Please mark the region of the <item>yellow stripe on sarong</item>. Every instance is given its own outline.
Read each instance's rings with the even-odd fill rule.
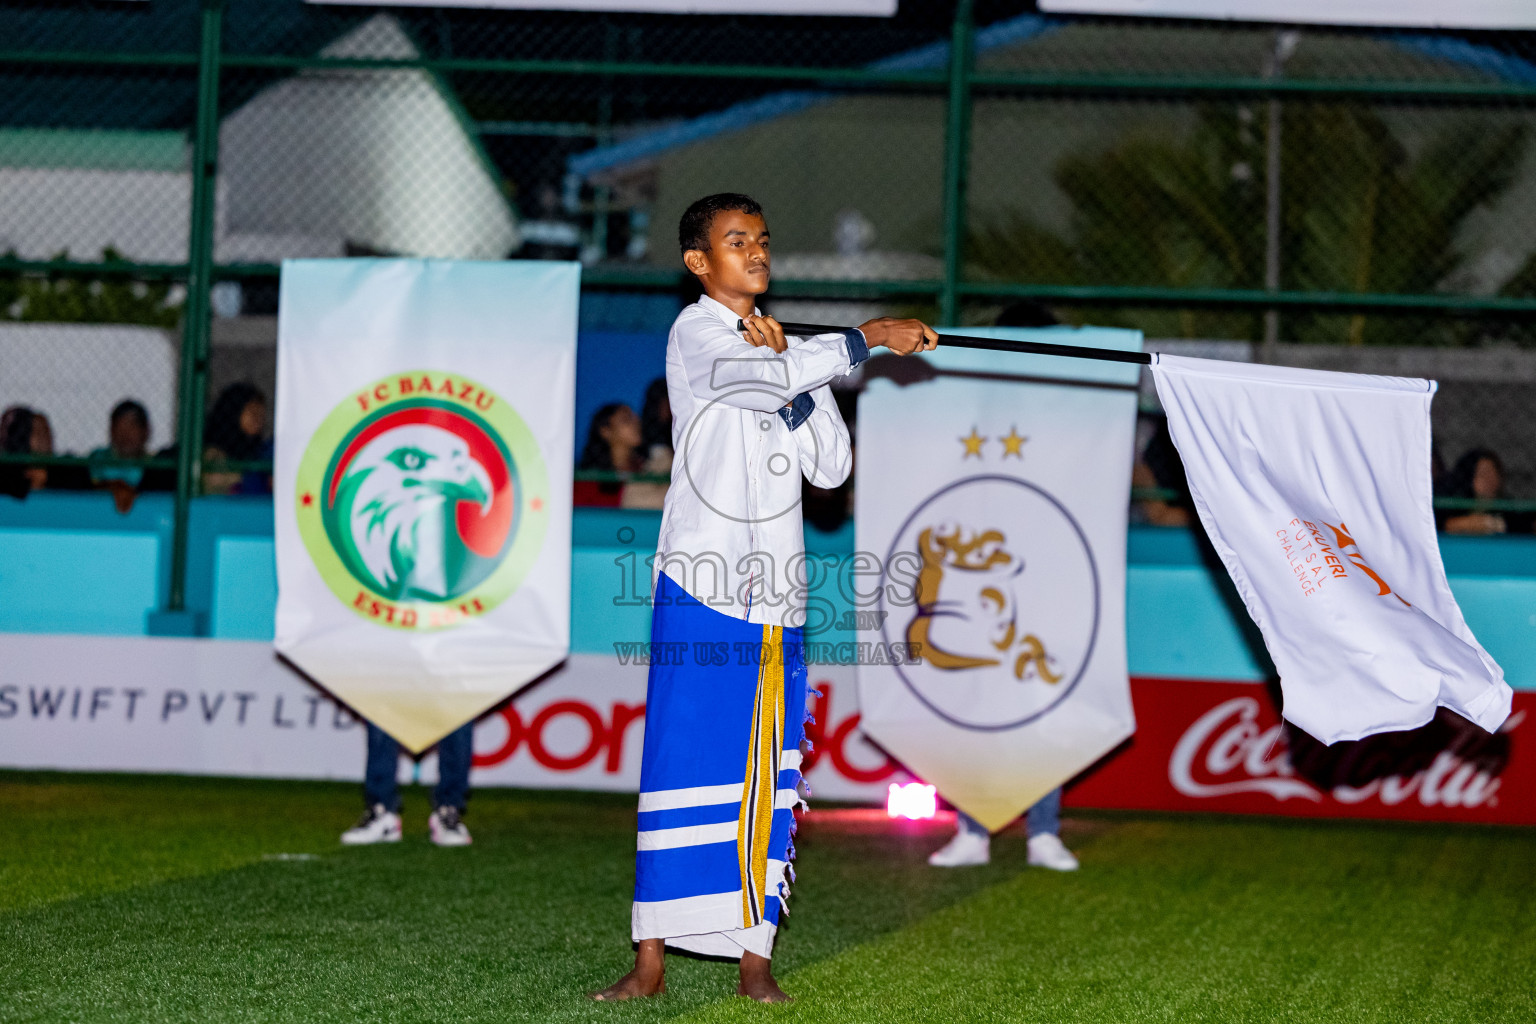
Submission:
[[[768,852],[777,793],[778,770],[784,730],[784,668],[782,627],[764,625],[745,784],[738,824],[738,852],[742,882],[743,904],[743,927],[751,927],[761,922],[765,913]]]

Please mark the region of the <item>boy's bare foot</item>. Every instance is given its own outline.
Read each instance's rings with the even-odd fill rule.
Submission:
[[[664,994],[666,990],[664,974],[664,941],[659,939],[648,939],[639,941],[634,968],[612,985],[600,991],[588,994],[595,1001],[621,1001]]]
[[[596,1001],[621,1001],[664,994],[666,990],[664,978],[661,974],[642,971],[638,966],[609,987],[597,992],[590,993],[590,998]]]
[[[771,973],[771,960],[751,953],[744,953],[740,963],[740,981],[736,995],[747,997],[762,1003],[782,1003],[792,1001],[792,998],[782,991]]]

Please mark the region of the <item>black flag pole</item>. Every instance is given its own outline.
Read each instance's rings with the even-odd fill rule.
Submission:
[[[939,336],[939,345],[948,347],[1003,351],[1146,365],[1150,365],[1152,358],[1150,353],[1135,351],[1125,351],[1101,348],[944,334]],[[850,328],[799,323],[780,323],[785,335],[802,336],[842,333]],[[738,319],[738,330],[745,330],[745,323]]]

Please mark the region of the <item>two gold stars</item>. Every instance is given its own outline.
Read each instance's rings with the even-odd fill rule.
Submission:
[[[1023,455],[1022,447],[1029,437],[1019,435],[1015,426],[1011,426],[1009,434],[998,439],[1003,446],[1003,459],[1011,455],[1022,460]],[[961,459],[973,456],[982,458],[982,448],[989,438],[979,435],[978,428],[974,427],[968,436],[958,438],[965,448]]]

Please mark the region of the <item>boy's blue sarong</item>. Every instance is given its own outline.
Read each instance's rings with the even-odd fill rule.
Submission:
[[[791,874],[793,807],[799,800],[807,677],[801,629],[748,623],[703,605],[663,573],[656,585],[640,790],[633,939],[664,938],[668,945],[701,954],[738,957],[745,951],[769,957]]]

